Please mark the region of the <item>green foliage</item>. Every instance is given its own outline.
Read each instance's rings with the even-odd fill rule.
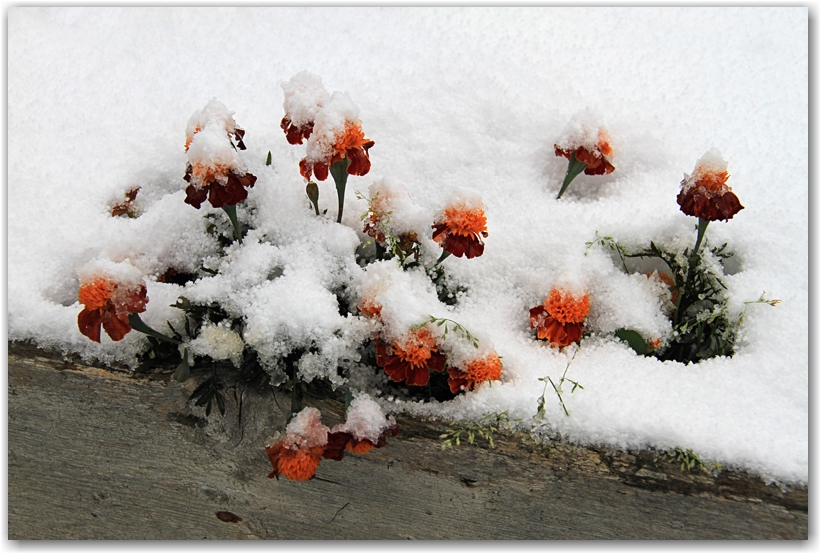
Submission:
[[[368,239],[364,246],[375,243],[377,250],[377,259],[388,259],[393,258],[397,259],[400,265],[407,268],[417,265],[420,251],[416,233],[410,233],[400,236],[393,235],[389,229],[392,211],[380,211],[378,205],[379,191],[373,198],[367,198],[357,189],[356,194],[357,198],[368,202],[368,209],[360,216],[360,220],[365,222],[365,228],[378,234],[384,237],[383,246],[373,238]]]
[[[579,382],[569,379],[566,376],[569,368],[581,346],[575,349],[572,357],[568,363],[562,376],[557,386],[549,376],[540,378],[537,380],[544,382],[544,389],[541,396],[538,401],[537,408],[536,419],[544,419],[546,415],[546,396],[548,385],[551,385],[557,396],[560,404],[566,416],[569,417],[570,415],[563,398],[563,385],[566,381],[572,384],[572,388],[570,393],[574,393],[579,388],[583,390],[584,388]]]
[[[518,418],[510,420],[508,416],[508,410],[500,413],[496,412],[491,413],[476,421],[464,420],[450,423],[451,429],[438,437],[444,440],[442,443],[442,450],[462,444],[461,443],[463,437],[470,445],[475,445],[477,436],[486,441],[490,448],[495,448],[493,433],[498,431],[503,428],[512,429],[512,423],[523,419]]]
[[[703,463],[697,454],[691,449],[684,450],[679,448],[668,450],[656,458],[660,461],[666,461],[674,463],[680,463],[680,471],[692,471],[693,469],[697,471],[708,471],[709,467]],[[716,464],[713,468],[717,467]]]
[[[705,222],[699,222],[698,241],[694,248],[687,248],[681,252],[669,250],[651,241],[648,248],[635,252],[630,252],[618,244],[614,238],[596,233],[596,239],[586,243],[588,248],[597,245],[617,253],[626,272],[630,272],[627,265],[627,258],[652,258],[661,260],[668,268],[674,283],[669,290],[678,297],[672,316],[672,333],[664,348],[658,350],[647,347],[647,340],[637,332],[630,329],[620,329],[614,334],[639,354],[655,356],[662,360],[672,360],[685,363],[696,362],[719,356],[730,356],[734,354],[738,329],[745,315],[745,309],[738,320],[731,320],[728,308],[727,288],[722,277],[723,264],[733,255],[726,243],[716,247],[709,247],[703,238],[706,227]],[[768,300],[762,295],[755,303],[777,304],[779,300]]]
[[[447,318],[439,318],[432,316],[430,316],[428,321],[419,324],[412,327],[412,330],[416,330],[430,323],[435,324],[440,327],[444,325],[444,332],[442,336],[442,340],[446,339],[447,335],[451,328],[455,331],[462,333],[472,344],[475,348],[479,348],[479,340],[464,327],[455,321]]]

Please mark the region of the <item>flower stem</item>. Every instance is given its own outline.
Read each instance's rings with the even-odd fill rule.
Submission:
[[[224,205],[222,208],[225,212],[231,222],[235,232],[235,234],[240,244],[242,244],[242,236],[241,232],[237,218],[235,205]]]
[[[183,343],[178,340],[169,337],[156,331],[143,322],[138,313],[130,313],[127,318],[132,329],[154,337],[174,344],[180,345]]]
[[[587,166],[586,162],[579,161],[576,157],[574,152],[570,159],[566,175],[561,188],[556,199],[560,199],[565,191],[576,176],[582,172]]]
[[[704,238],[707,227],[710,221],[699,218],[698,223],[698,232],[696,242],[692,252],[689,257],[685,281],[684,282],[683,289],[679,291],[673,318],[673,322],[676,326],[679,321],[681,312],[686,310],[687,306],[681,309],[683,297],[690,287],[690,282],[693,272],[693,266],[699,263],[699,250]]]
[[[345,158],[340,161],[333,163],[330,167],[330,172],[335,182],[338,199],[338,210],[337,223],[341,223],[342,219],[344,204],[344,199],[345,191],[348,175],[346,170],[350,164],[350,159]]]
[[[439,258],[436,263],[435,266],[437,266],[442,263],[445,259],[451,255],[451,253],[445,250],[444,250]]]

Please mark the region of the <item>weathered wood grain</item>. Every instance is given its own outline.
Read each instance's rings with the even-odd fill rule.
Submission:
[[[500,437],[494,450],[469,445],[441,451],[437,424],[400,418],[401,434],[386,447],[361,456],[350,454],[342,462],[323,461],[314,480],[300,483],[266,478],[270,467],[263,449],[266,437],[283,428],[289,398],[248,390],[230,392],[225,418],[213,413],[205,420],[200,408],[190,409],[186,399],[192,388],[162,379],[135,379],[124,374],[68,363],[28,346],[10,344],[8,363],[8,536],[12,539],[807,539],[807,489],[781,491],[748,475],[725,473],[716,478],[652,464],[650,455],[628,455],[558,444],[545,447],[514,433]],[[337,422],[344,408],[338,402],[319,402],[326,424]],[[243,520],[224,523],[216,514],[227,510]]]

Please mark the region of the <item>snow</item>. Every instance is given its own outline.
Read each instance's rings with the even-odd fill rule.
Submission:
[[[243,342],[259,351],[263,366],[282,377],[280,359],[300,347],[311,352],[299,362],[300,376],[342,384],[336,366],[351,370],[351,385],[373,385],[357,349],[378,328],[396,339],[431,315],[456,320],[503,359],[502,379],[441,404],[376,397],[385,410],[461,419],[506,410],[537,435],[628,449],[645,447],[693,449],[704,462],[717,462],[784,483],[808,483],[808,10],[804,8],[72,8],[14,7],[8,11],[8,339],[29,340],[89,359],[132,364],[147,340],[133,331],[120,342],[93,343],[77,331],[79,272],[89,262],[131,263],[145,277],[149,300],[143,320],[156,329],[179,324],[183,314],[171,306],[181,294],[197,303],[218,302],[227,313],[244,321]],[[640,357],[611,335],[623,326],[657,338],[669,337],[669,322],[662,314],[663,288],[644,276],[663,267],[643,265],[639,274],[626,275],[608,249],[586,243],[607,235],[627,249],[643,248],[652,240],[678,252],[694,244],[696,220],[681,213],[675,201],[682,179],[712,147],[719,149],[730,170],[729,184],[745,207],[732,221],[710,223],[705,239],[714,246],[727,242],[736,252],[726,276],[731,313],[746,312],[736,355],[691,365]],[[229,148],[230,121],[244,129],[246,150],[236,157],[258,180],[236,212],[250,233],[223,251],[208,225],[230,239],[233,231],[222,210],[184,204],[188,121],[216,98],[225,107],[220,145]],[[425,272],[441,254],[429,227],[453,194],[474,195],[486,208],[489,235],[481,258],[447,258],[442,264],[449,278],[464,288],[455,307],[441,304]],[[348,181],[343,222],[336,225],[336,191],[331,178],[319,184],[319,218],[307,200],[298,162],[345,122],[360,123],[370,147],[371,171]],[[391,197],[391,225],[419,233],[422,267],[403,271],[395,261],[358,265],[355,253],[367,239],[360,217],[369,207],[355,190]],[[534,339],[527,314],[556,286],[589,293],[589,337],[562,352]],[[557,201],[568,159],[555,156],[554,145],[585,117],[605,126],[615,151],[616,171],[604,176],[579,175]],[[567,375],[585,387],[564,395],[570,417],[548,393],[544,421],[533,420],[546,375],[557,381],[570,363]],[[288,109],[295,123],[315,119],[316,132],[305,145],[289,145],[279,125]],[[182,287],[156,280],[167,270],[196,271],[202,266],[217,273]],[[138,185],[137,218],[111,217],[111,207]],[[354,307],[370,295],[382,305],[381,323],[359,315]],[[470,343],[452,331],[441,346],[465,357]],[[750,304],[764,292],[779,305]],[[352,313],[339,314],[337,297],[349,303]]]

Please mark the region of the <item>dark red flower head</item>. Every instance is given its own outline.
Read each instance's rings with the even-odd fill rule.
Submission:
[[[569,292],[552,289],[544,304],[530,309],[530,328],[537,329],[537,338],[548,340],[552,346],[563,347],[579,341],[583,331],[583,323],[589,312],[589,298],[587,294],[578,297]]]
[[[727,221],[744,208],[737,197],[726,183],[729,177],[727,169],[727,164],[716,149],[712,149],[699,160],[692,175],[686,175],[681,183],[681,190],[677,197],[677,201],[683,213],[708,221],[722,220]]]
[[[429,371],[443,372],[445,369],[446,359],[445,355],[439,352],[433,336],[429,329],[424,327],[411,331],[400,340],[389,345],[377,340],[375,341],[377,349],[377,364],[382,367],[394,382],[406,381],[409,386],[424,386],[429,382]]]
[[[457,204],[445,208],[438,221],[434,223],[432,227],[434,231],[432,235],[433,240],[440,244],[445,251],[457,257],[465,256],[469,259],[483,255],[484,248],[483,238],[488,237],[487,222],[483,207],[475,205],[461,205]]]
[[[579,161],[587,164],[583,172],[588,175],[601,175],[608,174],[614,171],[615,167],[611,162],[614,152],[611,144],[611,140],[605,128],[599,127],[597,134],[597,141],[588,144],[572,146],[565,145],[562,147],[557,144],[554,145],[556,156],[563,157],[571,160],[573,153]]]
[[[245,132],[237,126],[230,111],[218,100],[214,99],[201,110],[194,113],[189,121],[186,136],[185,149],[188,159],[184,180],[190,184],[185,188],[186,194],[185,202],[198,209],[206,199],[216,208],[236,205],[246,199],[248,195],[246,188],[252,188],[257,178],[246,171],[246,167],[236,151],[246,149],[243,140]]]
[[[113,341],[119,341],[132,330],[128,318],[128,314],[145,312],[148,300],[146,288],[144,284],[135,285],[116,282],[110,278],[99,276],[82,283],[79,292],[79,301],[85,306],[78,316],[78,326],[81,333],[96,342],[100,343],[101,331],[101,326]]]

